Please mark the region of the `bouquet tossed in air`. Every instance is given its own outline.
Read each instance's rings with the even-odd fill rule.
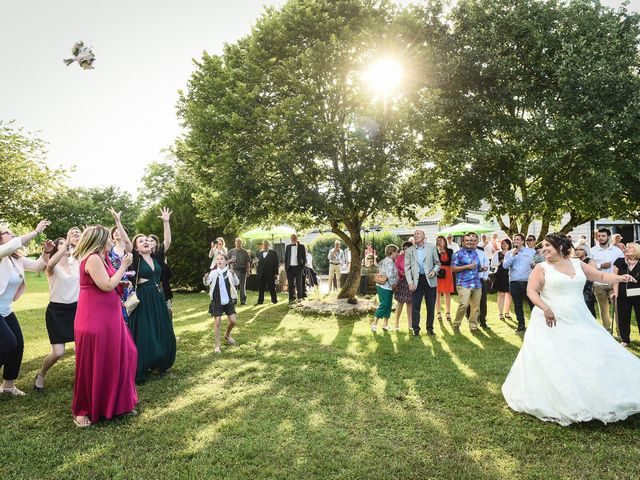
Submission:
[[[95,61],[95,57],[90,47],[85,46],[82,41],[79,41],[74,44],[72,48],[72,52],[73,58],[63,59],[64,63],[68,66],[75,62],[79,64],[82,69],[93,69],[93,62]]]

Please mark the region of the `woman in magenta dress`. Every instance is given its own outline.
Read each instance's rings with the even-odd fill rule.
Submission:
[[[112,246],[109,230],[99,225],[86,228],[73,255],[80,259],[80,292],[75,320],[76,371],[72,409],[75,424],[79,427],[89,426],[103,417],[107,419],[128,413],[135,414],[134,408],[138,401],[135,383],[137,360],[137,351],[130,333],[123,320],[120,299],[120,280],[132,262],[131,255],[125,254],[117,271],[106,261],[107,255]]]

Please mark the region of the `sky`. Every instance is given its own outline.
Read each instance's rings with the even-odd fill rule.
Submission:
[[[185,89],[194,67],[193,60],[201,57],[203,50],[213,54],[221,53],[224,43],[232,43],[249,32],[256,19],[267,5],[281,6],[287,0],[126,0],[92,2],[73,0],[0,0],[0,120],[15,120],[17,125],[34,132],[48,143],[48,161],[51,166],[76,167],[68,183],[74,186],[116,185],[134,194],[147,164],[164,158],[162,150],[168,148],[182,132],[176,113],[178,90]],[[61,60],[71,56],[71,48],[78,39],[93,47],[96,56],[95,69],[84,71],[76,64],[66,67]],[[631,0],[630,10],[640,11],[640,0]],[[621,1],[605,0],[605,4],[618,8]]]

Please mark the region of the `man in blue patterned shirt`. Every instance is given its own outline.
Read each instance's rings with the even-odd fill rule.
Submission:
[[[469,324],[470,330],[475,333],[478,329],[478,321],[479,309],[482,293],[482,284],[479,273],[481,262],[476,250],[474,232],[469,232],[463,236],[463,248],[453,254],[451,266],[454,273],[456,273],[456,282],[458,293],[458,301],[459,305],[454,320],[454,333],[459,333],[462,320],[468,307],[470,307]]]

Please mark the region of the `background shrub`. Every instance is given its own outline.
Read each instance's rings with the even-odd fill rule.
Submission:
[[[320,274],[327,275],[329,269],[328,254],[329,250],[333,248],[335,240],[340,240],[337,236],[330,234],[325,234],[315,240],[310,246],[311,252],[313,256],[313,261],[314,269]],[[387,232],[381,232],[374,236],[370,234],[367,237],[367,241],[371,241],[377,253],[377,260],[379,261],[384,258],[384,250],[387,245],[394,244],[401,248],[403,241],[397,234]],[[344,250],[346,246],[341,240],[341,248]],[[363,241],[363,254],[367,242]],[[362,254],[360,261],[364,258]]]

